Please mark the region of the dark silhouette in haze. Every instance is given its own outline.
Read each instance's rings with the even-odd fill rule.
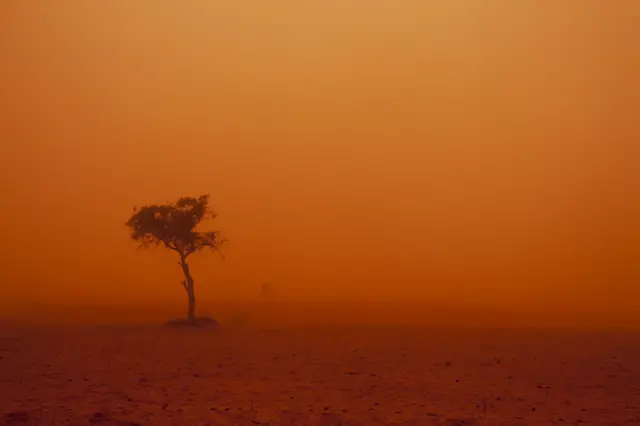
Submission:
[[[188,296],[188,303],[187,324],[196,325],[195,307],[196,303],[195,296],[194,281],[187,262],[189,256],[206,248],[218,252],[223,241],[218,231],[199,232],[194,229],[205,219],[213,219],[217,216],[209,207],[209,195],[203,195],[197,198],[191,197],[182,197],[174,203],[159,205],[151,205],[140,208],[134,208],[134,212],[126,224],[131,230],[131,238],[141,243],[140,248],[146,248],[162,246],[177,253],[181,257],[179,262],[185,277],[182,284]],[[203,319],[204,323],[212,320]]]
[[[269,300],[273,299],[275,296],[275,291],[271,283],[267,282],[265,282],[261,284],[261,293],[263,297]]]

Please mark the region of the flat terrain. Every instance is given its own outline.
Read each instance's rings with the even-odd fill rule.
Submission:
[[[542,425],[553,424],[640,425],[640,335],[519,330],[505,331],[413,328],[331,327],[195,330],[152,326],[108,327],[18,329],[5,327],[0,330],[0,425],[234,425]]]

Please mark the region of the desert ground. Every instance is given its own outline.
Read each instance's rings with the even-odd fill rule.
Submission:
[[[553,424],[640,425],[640,335],[626,332],[580,332],[567,330],[463,328],[392,326],[341,326],[223,327],[215,329],[172,328],[160,325],[140,325],[19,327],[6,325],[0,328],[0,425],[181,425],[548,425]]]

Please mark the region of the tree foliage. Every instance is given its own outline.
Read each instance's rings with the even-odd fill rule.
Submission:
[[[198,197],[183,197],[172,203],[160,205],[149,205],[134,209],[134,212],[126,224],[131,229],[131,238],[139,242],[141,248],[163,246],[180,254],[182,259],[205,248],[218,251],[224,242],[217,231],[200,232],[195,230],[204,219],[213,219],[217,216],[209,207],[209,195],[202,195]]]

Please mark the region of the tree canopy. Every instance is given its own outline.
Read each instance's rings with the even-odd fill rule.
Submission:
[[[224,242],[221,238],[218,231],[210,231],[204,232],[196,231],[196,227],[205,219],[212,219],[217,216],[209,207],[209,195],[202,195],[198,197],[183,197],[172,203],[160,205],[149,205],[134,209],[134,212],[126,224],[130,229],[132,239],[139,242],[141,248],[145,248],[162,245],[167,248],[180,254],[181,258],[185,258],[194,253],[206,248],[217,251]]]

